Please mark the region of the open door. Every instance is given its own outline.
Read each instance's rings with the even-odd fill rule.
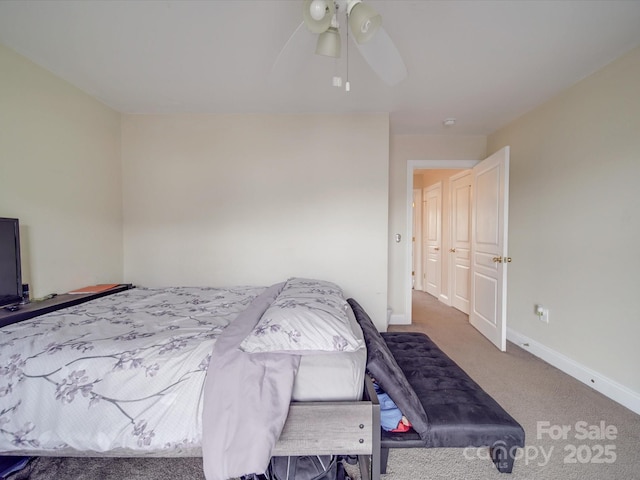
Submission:
[[[508,257],[507,240],[509,161],[509,147],[506,146],[472,168],[472,190],[473,194],[471,226],[472,230],[471,261],[471,289],[469,322],[502,351],[506,351],[506,313],[507,263],[512,260]]]

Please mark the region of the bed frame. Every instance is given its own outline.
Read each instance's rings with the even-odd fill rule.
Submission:
[[[381,439],[380,420],[380,406],[372,383],[368,377],[365,380],[363,399],[359,401],[305,402],[291,402],[287,419],[280,437],[273,450],[273,456],[326,455],[344,455],[357,456],[361,479],[380,480],[380,443]],[[35,455],[30,451],[0,452],[0,456],[52,456],[75,457],[132,457],[127,452],[111,451],[98,454],[91,452],[64,452],[46,451]],[[201,457],[203,452],[199,449],[172,454],[166,457]],[[163,454],[150,454],[142,458],[165,457]]]
[[[372,383],[368,376],[365,379],[365,387],[362,402],[295,402],[291,404],[286,423],[273,452],[273,456],[314,455],[357,455],[362,479],[380,480],[380,406]]]
[[[380,480],[380,406],[371,380],[366,375],[362,401],[298,402],[291,403],[285,425],[272,453],[275,456],[322,455],[342,455],[357,456],[362,479]],[[132,288],[131,284],[123,284],[111,290],[97,294],[72,295],[68,294],[55,295],[42,301],[31,303],[14,312],[0,311],[0,327],[18,322],[54,311]],[[23,456],[112,457],[132,457],[125,451],[111,451],[102,453],[90,452],[78,452],[66,450],[62,452],[50,451],[34,453],[30,451],[20,451],[0,452],[0,456]],[[201,448],[194,449],[166,454],[149,454],[148,457],[202,457]]]

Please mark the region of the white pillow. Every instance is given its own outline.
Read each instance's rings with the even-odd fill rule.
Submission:
[[[346,312],[349,307],[339,287],[331,282],[297,278],[288,279],[283,289],[273,303],[266,311],[254,329],[242,342],[240,348],[247,353],[270,352],[293,352],[299,354],[325,352],[354,351],[363,347],[363,340],[354,335]]]

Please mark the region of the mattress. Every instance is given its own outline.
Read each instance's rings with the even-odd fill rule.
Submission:
[[[162,289],[136,288],[5,327],[0,329],[0,453],[47,455],[184,456],[199,455],[202,435],[203,386],[212,349],[218,337],[240,312],[264,291],[264,287],[201,288],[194,287],[175,287]],[[362,349],[354,352],[304,355],[294,384],[293,401],[361,399],[366,351]],[[348,319],[358,327],[351,311]]]
[[[294,382],[293,401],[337,401],[360,400],[362,397],[367,356],[366,348],[350,352],[343,352],[328,354],[306,355],[301,357],[300,365]],[[365,340],[351,308],[347,313],[354,334],[360,339]]]

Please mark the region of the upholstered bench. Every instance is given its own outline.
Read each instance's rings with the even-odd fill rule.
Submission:
[[[488,394],[432,342],[428,336],[421,333],[400,332],[396,333],[379,333],[366,312],[355,300],[349,298],[349,302],[364,333],[367,350],[367,369],[410,421],[413,428],[406,432],[390,432],[382,430],[380,445],[380,472],[385,474],[389,448],[489,447],[493,461],[500,472],[511,473],[518,447],[524,447],[525,435],[523,428]]]

